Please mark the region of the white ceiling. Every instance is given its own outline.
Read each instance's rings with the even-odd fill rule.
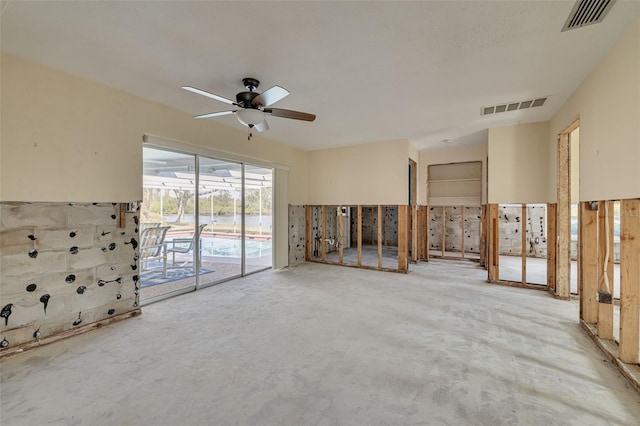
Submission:
[[[155,1],[96,2],[62,1],[34,2],[4,0],[1,4],[1,50],[194,114],[228,109],[227,105],[179,89],[188,84],[231,98],[242,89],[241,79],[247,75],[262,80],[260,91],[277,84],[287,88],[292,94],[274,106],[314,113],[318,118],[312,123],[270,117],[270,131],[264,136],[307,150],[388,140],[409,139],[420,149],[443,147],[442,139],[452,139],[457,145],[477,143],[490,127],[549,119],[640,14],[640,2],[618,0],[603,23],[565,32],[560,31],[575,1],[319,2],[211,2]],[[480,107],[550,95],[544,107],[481,117]],[[232,115],[211,119],[230,126],[242,127]]]

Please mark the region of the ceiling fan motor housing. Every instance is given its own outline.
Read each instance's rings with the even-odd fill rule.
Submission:
[[[244,91],[246,92],[241,92],[236,95],[236,102],[241,105],[245,108],[257,108],[257,106],[253,106],[252,103],[253,99],[259,95],[259,93],[251,91]]]

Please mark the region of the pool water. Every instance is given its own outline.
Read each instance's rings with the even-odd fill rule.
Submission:
[[[232,257],[237,258],[241,258],[241,239],[208,237],[202,237],[202,256]],[[264,256],[270,256],[272,248],[272,240],[246,240],[245,247],[247,258],[256,258]]]

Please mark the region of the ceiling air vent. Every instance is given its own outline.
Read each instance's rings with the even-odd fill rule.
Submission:
[[[610,10],[616,0],[577,0],[561,31],[562,32],[573,29],[579,28],[584,26],[601,22]]]
[[[543,106],[546,101],[548,97],[542,97],[540,98],[532,99],[524,101],[519,102],[515,102],[503,103],[493,106],[486,106],[481,108],[481,115],[487,115],[514,111]]]

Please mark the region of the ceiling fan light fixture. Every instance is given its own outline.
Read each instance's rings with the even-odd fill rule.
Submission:
[[[236,115],[239,121],[245,126],[252,127],[259,124],[263,122],[265,118],[264,116],[264,112],[258,109],[252,108],[245,108],[237,111]]]

